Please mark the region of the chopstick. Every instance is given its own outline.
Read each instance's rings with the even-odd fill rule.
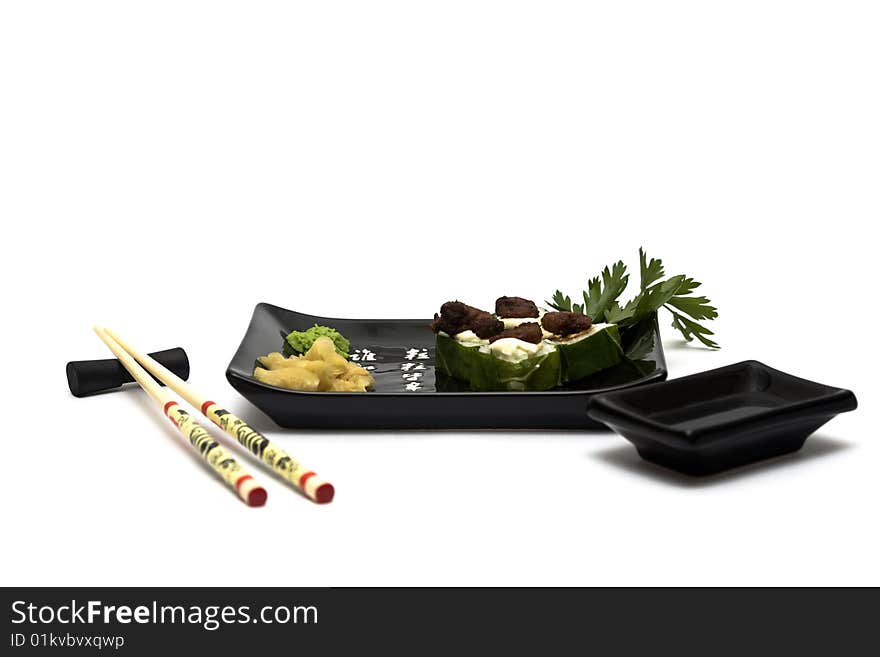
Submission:
[[[192,418],[165,389],[161,388],[137,362],[109,335],[102,328],[94,327],[96,333],[149,396],[160,405],[164,413],[197,452],[208,464],[236,493],[247,505],[255,507],[262,506],[266,501],[267,493],[240,464],[225,452],[209,433]]]
[[[127,343],[109,328],[105,328],[106,333],[151,373],[214,423],[235,439],[246,449],[258,457],[278,474],[315,502],[320,503],[329,503],[333,499],[335,491],[333,485],[318,477],[314,471],[308,469],[271,441],[248,425],[242,420],[213,401],[201,395],[179,377],[146,354],[140,352]]]

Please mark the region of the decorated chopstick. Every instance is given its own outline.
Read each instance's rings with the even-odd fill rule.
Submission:
[[[224,481],[231,487],[242,500],[250,506],[262,506],[266,501],[267,493],[239,463],[225,452],[209,433],[192,418],[165,389],[161,388],[137,362],[109,335],[98,327],[94,327],[95,332],[150,397],[159,404],[164,413],[197,452]]]
[[[190,404],[256,456],[283,478],[291,483],[308,497],[318,503],[329,503],[334,497],[334,487],[330,483],[323,480],[271,441],[215,402],[201,395],[179,377],[146,354],[139,352],[109,329],[104,329],[122,348],[158,379],[182,397]]]

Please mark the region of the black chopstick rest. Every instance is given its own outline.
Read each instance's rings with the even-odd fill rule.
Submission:
[[[68,383],[71,393],[78,398],[117,388],[124,384],[134,381],[122,364],[116,359],[71,361],[67,363],[66,368]],[[149,354],[152,358],[173,372],[182,379],[186,380],[191,372],[187,355],[183,348],[178,347],[155,352]]]

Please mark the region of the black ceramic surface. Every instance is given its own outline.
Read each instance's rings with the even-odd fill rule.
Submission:
[[[377,428],[468,429],[502,428],[541,429],[603,428],[600,424],[589,418],[586,412],[589,398],[598,392],[617,389],[666,379],[666,366],[656,321],[632,338],[632,359],[563,388],[544,392],[473,392],[467,385],[436,372],[434,366],[435,335],[429,329],[430,319],[399,320],[387,319],[341,319],[311,316],[262,303],[256,306],[248,329],[226,372],[229,384],[283,427],[373,429]],[[252,377],[256,358],[283,347],[282,332],[307,329],[316,323],[336,328],[351,341],[351,360],[370,369],[376,381],[374,391],[364,393],[318,392],[293,391],[261,383]]]
[[[606,424],[635,445],[643,459],[692,475],[707,475],[752,462],[799,450],[810,435],[838,413],[855,410],[857,402],[853,392],[801,379],[771,368],[757,361],[746,361],[721,368],[631,390],[612,392],[592,397],[589,413],[593,418]]]

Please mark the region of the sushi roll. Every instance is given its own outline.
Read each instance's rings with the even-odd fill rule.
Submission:
[[[436,334],[436,360],[438,372],[469,383],[475,391],[540,391],[554,388],[568,381],[583,377],[617,363],[622,355],[617,327],[611,324],[593,325],[588,317],[571,313],[542,312],[532,301],[519,297],[504,297],[496,301],[494,314],[457,301],[446,302],[430,327]]]
[[[557,348],[560,354],[562,366],[562,376],[564,381],[575,381],[617,364],[621,361],[623,354],[618,328],[615,324],[593,324],[589,317],[580,313],[566,312],[549,312],[542,315],[541,322],[547,342]]]
[[[487,338],[481,338],[473,330],[465,330],[451,336],[442,332],[437,334],[436,351],[437,368],[443,373],[469,383],[473,389],[483,391],[537,391],[549,389],[560,385],[561,363],[557,349],[544,342],[541,330],[536,323],[527,323],[511,329],[505,329]]]

